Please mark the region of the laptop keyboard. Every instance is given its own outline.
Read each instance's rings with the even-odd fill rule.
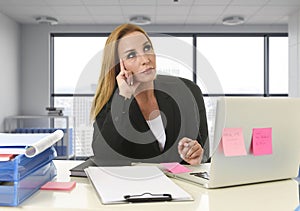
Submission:
[[[193,173],[190,173],[190,175],[193,175],[204,179],[209,180],[209,176],[207,172],[197,172]]]

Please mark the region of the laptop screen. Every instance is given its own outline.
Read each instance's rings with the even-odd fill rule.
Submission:
[[[275,98],[253,97],[225,97],[219,99],[217,103],[214,137],[212,161],[210,176],[228,185],[236,182],[241,184],[290,178],[297,176],[300,162],[300,98]],[[224,128],[234,129],[238,128],[242,130],[243,142],[246,151],[245,155],[233,156],[226,156],[224,153],[224,142],[222,141]],[[253,129],[264,130],[267,128],[271,129],[271,153],[255,154],[253,150]]]

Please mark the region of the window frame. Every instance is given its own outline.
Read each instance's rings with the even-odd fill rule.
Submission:
[[[149,33],[149,37],[160,36],[167,36],[180,37],[192,37],[192,51],[193,58],[192,62],[193,76],[193,80],[196,84],[197,80],[197,38],[200,37],[263,37],[264,39],[263,56],[264,54],[264,79],[264,83],[263,94],[252,93],[248,94],[235,94],[229,93],[211,94],[207,94],[203,93],[204,97],[215,97],[226,96],[241,97],[245,96],[249,97],[253,96],[254,97],[258,96],[265,97],[288,97],[288,93],[284,94],[275,94],[277,93],[270,94],[269,85],[269,75],[270,77],[269,68],[270,68],[269,63],[269,44],[270,46],[269,39],[271,37],[288,37],[288,33],[163,33],[159,32],[157,33]],[[55,98],[58,97],[94,97],[93,93],[80,94],[76,93],[54,93],[54,76],[55,72],[54,67],[54,44],[55,37],[108,37],[110,33],[70,33],[66,32],[58,33],[50,33],[50,106],[54,106]]]
[[[197,63],[197,38],[200,37],[264,37],[264,93],[262,94],[253,93],[247,94],[234,94],[230,93],[210,94],[204,94],[204,96],[257,96],[272,97],[277,96],[284,97],[288,96],[288,93],[284,94],[270,94],[269,89],[269,37],[287,37],[289,33],[156,33],[152,32],[148,34],[151,37],[167,36],[182,37],[192,37],[193,43],[192,53],[193,57],[193,81],[196,82],[197,74],[197,69],[196,71]],[[82,97],[85,96],[90,97],[94,94],[80,94],[72,93],[58,94],[54,93],[54,38],[57,37],[105,37],[109,36],[109,33],[66,33],[68,32],[58,33],[50,33],[50,105],[53,106],[55,97],[74,97],[78,96]]]

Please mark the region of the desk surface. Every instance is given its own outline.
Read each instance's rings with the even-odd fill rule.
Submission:
[[[93,210],[104,210],[115,211],[120,210],[125,211],[129,210],[132,211],[139,210],[148,211],[152,210],[193,211],[203,211],[213,210],[211,211],[228,210],[232,211],[239,210],[273,210],[271,211],[294,210],[299,204],[299,186],[297,181],[293,180],[288,180],[250,185],[210,190],[188,183],[176,180],[173,181],[193,196],[194,201],[184,202],[170,202],[148,203],[109,205],[102,205],[95,191],[87,178],[83,178],[69,177],[69,169],[79,164],[81,161],[76,161],[54,160],[58,173],[56,181],[76,181],[76,188],[69,192],[61,191],[54,191],[40,190],[33,195],[18,207],[0,207],[0,211],[25,210],[35,211],[60,210],[68,210],[77,211],[82,210],[86,211]]]

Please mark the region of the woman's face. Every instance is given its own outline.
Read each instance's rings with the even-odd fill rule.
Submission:
[[[153,49],[151,44],[145,35],[140,32],[137,31],[130,33],[121,38],[119,42],[118,49],[119,58],[123,61],[124,67],[126,71],[130,71],[133,75],[135,81],[146,82],[153,81],[156,75],[156,57]]]

